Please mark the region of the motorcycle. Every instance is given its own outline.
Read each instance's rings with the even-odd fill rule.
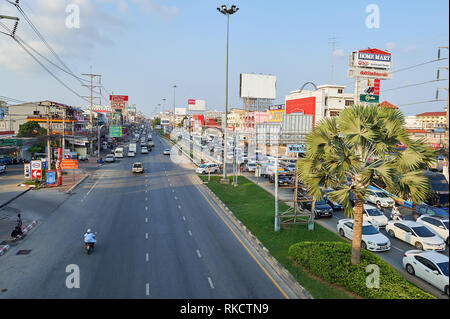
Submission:
[[[94,248],[95,244],[96,243],[85,243],[85,247],[87,251],[87,253],[89,256],[92,252]]]

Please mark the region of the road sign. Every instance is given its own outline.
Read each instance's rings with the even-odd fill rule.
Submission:
[[[31,175],[32,179],[41,179],[42,175],[41,174],[41,170],[34,170],[32,169],[31,171]]]
[[[61,160],[60,168],[62,169],[78,169],[78,164],[77,160],[71,159],[65,159]]]
[[[46,182],[47,186],[56,186],[56,173],[53,169],[52,171],[47,171],[46,176]]]
[[[29,179],[31,175],[31,164],[29,163],[25,163],[24,166],[24,178]]]
[[[109,133],[110,137],[122,137],[122,126],[110,126],[110,131]]]
[[[34,179],[41,179],[42,175],[42,162],[39,160],[35,160],[37,161],[31,161],[31,178]]]

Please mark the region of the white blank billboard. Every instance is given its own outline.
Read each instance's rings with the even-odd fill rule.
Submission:
[[[276,99],[276,76],[271,75],[255,74],[245,74],[241,73],[240,76],[240,98],[253,98],[272,99]]]
[[[206,111],[206,101],[204,100],[189,99],[188,102],[188,107],[189,111]]]
[[[187,114],[187,112],[186,108],[175,108],[175,115],[183,116]]]

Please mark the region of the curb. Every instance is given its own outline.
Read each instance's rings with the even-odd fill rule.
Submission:
[[[7,205],[24,194],[32,189],[33,188],[27,188],[27,189],[14,197],[1,205],[0,204],[0,209]]]
[[[10,248],[10,246],[8,245],[4,245],[6,246],[2,246],[4,247],[0,249],[0,256],[4,255]]]
[[[71,192],[80,184],[87,178],[91,175],[89,174],[88,174],[84,177],[74,185],[68,190],[64,193],[69,194]]]
[[[24,229],[23,230],[23,234],[25,234],[29,232],[35,225],[36,227],[37,221],[35,220]],[[20,236],[19,234],[19,236],[13,239],[12,242],[15,242],[23,238],[23,236]]]

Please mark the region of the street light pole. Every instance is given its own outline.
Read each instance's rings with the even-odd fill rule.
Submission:
[[[174,99],[173,112],[173,116],[174,120],[173,123],[174,129],[175,127],[175,91],[177,86],[175,85],[173,85],[174,91]]]
[[[227,177],[226,163],[227,155],[227,142],[228,132],[227,134],[228,128],[227,118],[228,112],[228,61],[229,39],[229,16],[235,13],[240,9],[233,5],[228,9],[226,5],[222,5],[221,8],[217,8],[218,11],[227,16],[227,34],[226,57],[226,73],[225,96],[225,113],[224,138],[223,171],[223,176],[222,183],[228,183],[229,181]]]

